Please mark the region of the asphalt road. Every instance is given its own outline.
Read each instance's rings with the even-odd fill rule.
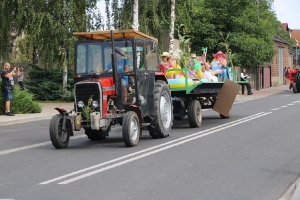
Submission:
[[[101,141],[91,141],[86,138],[83,132],[74,132],[76,136],[71,138],[68,148],[57,151],[51,144],[48,131],[49,120],[39,121],[0,127],[0,199],[31,200],[51,200],[55,199],[64,200],[82,199],[97,200],[127,200],[190,199],[233,200],[272,200],[279,199],[293,182],[299,177],[300,169],[300,148],[299,119],[300,95],[287,92],[282,93],[251,101],[235,104],[232,110],[232,117],[228,119],[221,119],[217,113],[211,110],[204,111],[202,126],[195,129],[189,128],[187,120],[175,121],[170,137],[162,139],[152,139],[145,130],[137,146],[133,148],[126,148],[121,137],[120,127],[115,127],[108,139]]]

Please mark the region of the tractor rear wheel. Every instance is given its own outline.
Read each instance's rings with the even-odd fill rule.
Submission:
[[[123,121],[122,132],[123,140],[126,146],[128,147],[132,147],[137,145],[139,140],[140,132],[141,129],[140,128],[139,119],[136,113],[132,111],[130,111],[124,114]]]
[[[100,128],[99,130],[93,130],[90,128],[85,128],[85,133],[90,140],[102,140],[106,139],[106,135],[107,137],[109,132],[110,132],[110,127],[111,129],[110,124],[109,126]]]
[[[67,147],[69,142],[69,135],[67,131],[68,127],[66,123],[66,130],[62,130],[63,124],[63,115],[59,114],[58,114],[54,116],[53,116],[50,122],[49,132],[50,134],[50,138],[53,145],[56,149],[59,149]]]
[[[153,92],[154,94],[154,99],[153,103],[154,107],[154,117],[152,121],[150,126],[148,126],[148,130],[151,137],[154,138],[163,138],[169,136],[169,135],[171,131],[173,114],[172,103],[171,93],[167,84],[165,81],[163,81],[159,80],[155,82],[155,87]]]
[[[202,124],[202,116],[201,105],[199,101],[197,100],[191,100],[188,105],[187,109],[188,117],[189,124],[191,128],[196,128],[201,126]]]

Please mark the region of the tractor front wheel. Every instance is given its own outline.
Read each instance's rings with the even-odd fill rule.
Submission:
[[[140,128],[139,119],[136,113],[132,111],[130,111],[124,114],[123,121],[122,132],[123,140],[126,146],[128,147],[132,147],[137,145],[139,140],[140,132],[141,129]]]
[[[50,134],[50,138],[53,145],[56,149],[66,148],[68,146],[69,140],[69,135],[67,131],[68,128],[67,123],[65,129],[67,130],[62,130],[63,124],[63,115],[59,114],[58,114],[54,116],[53,116],[50,122],[49,132]]]

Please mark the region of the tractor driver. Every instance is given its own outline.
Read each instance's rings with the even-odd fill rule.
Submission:
[[[115,48],[116,56],[116,65],[117,71],[118,73],[123,72],[128,72],[129,70],[129,63],[127,59],[126,60],[124,52],[121,48],[117,47]],[[123,101],[126,102],[127,102],[128,94],[128,76],[123,76],[121,80],[122,87]],[[104,73],[111,72],[112,68],[112,62],[110,62],[106,67],[106,69],[102,72]]]

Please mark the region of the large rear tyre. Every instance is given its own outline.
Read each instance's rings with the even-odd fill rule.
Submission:
[[[202,124],[202,116],[201,105],[199,101],[197,100],[191,100],[188,105],[187,109],[188,117],[188,121],[191,128],[196,128],[201,126]]]
[[[297,93],[297,87],[296,82],[293,82],[292,89],[293,89],[293,93]]]
[[[102,140],[106,139],[106,136],[108,136],[111,127],[109,126],[105,127],[103,127],[98,130],[93,130],[90,128],[86,128],[85,131],[86,136],[87,134],[88,139],[93,140]]]
[[[49,130],[50,136],[51,141],[53,145],[56,149],[66,148],[68,146],[69,140],[69,135],[67,131],[63,131],[62,129],[63,121],[63,115],[59,114],[53,116],[50,122]],[[68,125],[66,123],[66,130],[68,129]]]
[[[125,113],[123,120],[122,132],[123,140],[126,146],[128,147],[132,147],[137,145],[139,140],[140,132],[141,129],[140,128],[139,119],[136,113],[132,111],[128,111],[130,112]]]
[[[154,108],[154,117],[152,121],[150,126],[148,126],[148,130],[151,137],[154,138],[163,138],[169,136],[169,135],[171,131],[173,115],[172,102],[171,93],[167,84],[165,81],[163,81],[159,80],[155,82],[154,95],[154,102],[153,100]]]

